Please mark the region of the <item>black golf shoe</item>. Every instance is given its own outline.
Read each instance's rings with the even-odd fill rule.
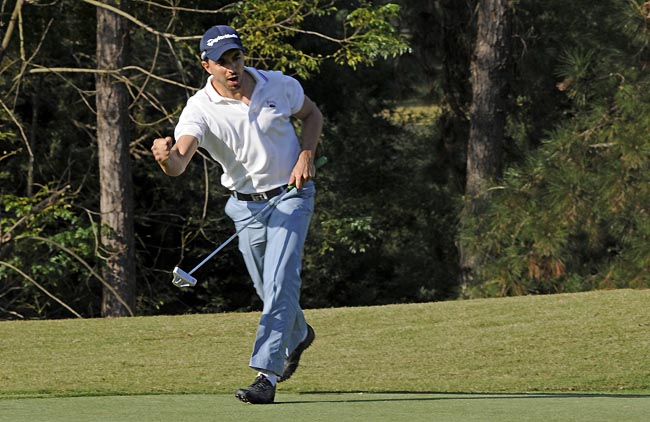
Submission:
[[[254,382],[248,387],[242,389],[238,389],[235,393],[235,396],[242,402],[253,404],[270,404],[274,402],[275,392],[276,388],[267,378],[262,375],[258,375]]]
[[[297,368],[302,354],[313,342],[315,338],[315,333],[312,327],[308,323],[307,328],[307,336],[296,348],[288,357],[285,362],[284,368],[284,372],[282,376],[278,378],[278,382],[282,382],[288,380],[293,374]]]

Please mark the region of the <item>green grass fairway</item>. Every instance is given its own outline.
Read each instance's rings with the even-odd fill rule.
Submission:
[[[259,313],[146,317],[111,319],[0,322],[0,420],[9,422],[28,421],[184,421],[265,420],[268,415],[312,421],[396,420],[489,421],[650,421],[650,290],[620,290],[573,294],[355,308],[308,310],[306,316],[317,332],[316,342],[305,354],[295,377],[279,386],[276,406],[252,406],[239,403],[233,396],[234,389],[248,385],[256,374],[247,367]]]
[[[393,422],[397,421],[420,422],[440,421],[449,422],[499,421],[538,422],[610,422],[615,421],[636,422],[647,421],[650,414],[650,396],[605,396],[537,394],[533,395],[435,394],[346,394],[281,394],[276,404],[269,406],[254,406],[240,403],[231,395],[179,395],[78,397],[0,400],[0,413],[3,421],[24,422],[212,422],[245,421],[249,422],[292,421],[328,422],[341,421]]]

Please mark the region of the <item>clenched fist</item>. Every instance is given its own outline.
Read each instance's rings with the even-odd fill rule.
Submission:
[[[168,137],[155,139],[151,148],[154,157],[157,162],[163,167],[169,159],[171,149],[174,143],[172,137]]]
[[[181,135],[174,144],[173,138],[169,136],[155,139],[151,148],[155,159],[166,174],[172,176],[178,176],[183,173],[192,157],[198,148],[198,139],[189,135]]]

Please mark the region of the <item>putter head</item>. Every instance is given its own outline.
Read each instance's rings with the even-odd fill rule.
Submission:
[[[173,271],[173,278],[172,283],[179,288],[184,287],[192,287],[196,285],[197,280],[192,276],[178,267],[175,267]]]

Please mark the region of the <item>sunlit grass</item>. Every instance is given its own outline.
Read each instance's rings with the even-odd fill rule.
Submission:
[[[537,296],[375,307],[312,310],[305,312],[317,335],[315,343],[304,355],[300,368],[291,380],[280,385],[279,392],[474,392],[510,393],[533,392],[648,392],[650,385],[650,290],[620,290],[568,295]],[[0,322],[0,396],[85,395],[172,393],[230,393],[239,387],[248,385],[255,375],[247,366],[258,317],[258,313],[243,313],[110,319]]]

